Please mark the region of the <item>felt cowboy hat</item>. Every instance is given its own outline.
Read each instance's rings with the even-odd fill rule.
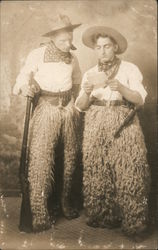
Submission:
[[[116,42],[118,45],[118,49],[116,53],[119,54],[123,53],[126,50],[127,46],[127,41],[125,37],[117,31],[116,30],[109,27],[103,26],[94,26],[85,30],[82,36],[82,40],[83,42],[86,46],[91,48],[94,49],[94,39],[93,39],[95,35],[99,34],[103,34],[113,38]]]
[[[51,31],[42,35],[45,37],[47,37],[51,36],[57,32],[58,31],[63,30],[67,29],[65,30],[71,30],[71,31],[76,28],[80,26],[82,24],[71,24],[69,17],[65,15],[58,14],[53,20],[54,26],[53,26]]]

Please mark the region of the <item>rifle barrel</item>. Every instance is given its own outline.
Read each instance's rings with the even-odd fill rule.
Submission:
[[[26,112],[25,117],[24,130],[23,134],[22,147],[21,151],[20,164],[20,170],[21,174],[25,172],[26,173],[25,169],[27,168],[25,167],[26,161],[27,147],[28,135],[29,125],[31,110],[31,104],[32,98],[28,96],[27,99]]]

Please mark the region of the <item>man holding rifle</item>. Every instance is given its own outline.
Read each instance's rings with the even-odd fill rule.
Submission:
[[[51,38],[48,43],[32,51],[28,56],[25,64],[17,78],[13,91],[14,94],[20,94],[29,98],[34,98],[33,114],[30,125],[28,143],[27,147],[29,152],[26,158],[26,144],[21,158],[21,170],[23,197],[21,211],[20,226],[20,230],[28,232],[32,231],[37,232],[51,228],[51,214],[48,208],[48,201],[52,192],[55,197],[57,195],[53,192],[58,192],[57,196],[61,193],[61,200],[55,201],[60,203],[64,216],[68,219],[72,219],[78,217],[78,212],[70,207],[70,194],[73,175],[76,163],[76,158],[78,151],[78,143],[76,134],[76,130],[78,123],[79,113],[74,106],[74,100],[78,92],[81,79],[81,73],[78,61],[74,54],[70,53],[70,49],[76,49],[72,43],[73,37],[73,30],[81,24],[72,25],[68,17],[63,15],[58,15],[54,20],[54,26],[50,32],[43,36]],[[58,157],[63,156],[64,165],[63,169],[55,164],[57,148],[63,150]],[[56,189],[56,184],[61,183],[61,187]],[[26,129],[29,128],[27,123]],[[27,134],[25,129],[24,135]],[[28,124],[28,119],[25,120]]]
[[[137,108],[144,104],[145,98],[147,94],[142,84],[142,75],[137,66],[131,63],[121,60],[117,55],[123,53],[127,47],[127,41],[119,32],[109,27],[101,26],[95,26],[87,29],[83,34],[83,43],[88,47],[94,49],[98,59],[98,64],[86,72],[83,77],[82,86],[80,93],[76,101],[76,107],[81,111],[86,110],[85,115],[85,124],[83,138],[83,181],[84,203],[87,219],[87,225],[95,227],[103,227],[112,228],[121,225],[124,232],[128,235],[136,236],[142,233],[146,230],[148,219],[148,199],[150,179],[150,175],[149,168],[146,157],[146,149],[143,135],[136,112]]]

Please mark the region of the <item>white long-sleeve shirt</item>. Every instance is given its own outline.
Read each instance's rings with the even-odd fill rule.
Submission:
[[[121,63],[119,67],[119,69],[115,77],[119,82],[130,89],[138,92],[141,96],[144,102],[147,95],[147,93],[142,83],[143,77],[140,71],[137,66],[132,63],[125,61],[121,61]],[[94,89],[91,94],[91,96],[93,96],[100,100],[122,100],[123,97],[122,96],[118,91],[112,91],[108,85],[107,87],[103,88]],[[84,84],[87,80],[87,74],[91,72],[99,72],[98,69],[98,65],[96,65],[96,66],[90,69],[86,72],[85,73],[83,77],[81,86],[81,90],[77,99],[79,98],[81,97],[84,91],[83,88]],[[76,104],[77,102],[77,100],[76,99]]]
[[[81,73],[78,61],[75,55],[73,53],[73,58],[71,63],[67,64],[61,61],[62,62],[44,62],[44,55],[46,47],[47,46],[43,46],[34,50],[29,54],[27,58],[24,66],[21,70],[16,80],[16,82],[14,86],[13,91],[14,94],[18,94],[20,93],[20,89],[23,85],[28,84],[29,84],[31,77],[32,73],[34,78],[39,85],[41,89],[54,92],[64,91],[68,90],[72,88],[72,84],[80,84],[81,82]]]

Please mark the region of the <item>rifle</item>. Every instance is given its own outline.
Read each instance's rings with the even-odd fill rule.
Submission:
[[[20,223],[19,227],[20,231],[31,232],[32,232],[32,215],[31,211],[30,200],[28,176],[28,146],[27,144],[28,140],[28,136],[30,117],[31,113],[33,112],[38,101],[39,96],[40,92],[40,88],[39,84],[35,81],[32,73],[31,77],[31,81],[29,84],[30,86],[35,88],[34,91],[35,95],[33,98],[29,96],[27,96],[27,103],[26,108],[25,119],[23,137],[21,153],[20,162],[20,180],[22,192],[22,199],[20,215]],[[32,105],[32,101],[33,103],[33,108]]]
[[[138,109],[138,107],[134,107],[134,108],[130,110],[127,116],[124,120],[120,126],[115,132],[113,136],[115,137],[113,138],[117,138],[121,135],[120,134],[124,127],[128,125],[131,120],[132,120],[136,113]]]
[[[31,108],[32,97],[27,96],[27,101],[25,118],[24,129],[22,145],[20,163],[20,179],[22,191],[22,199],[20,217],[20,223],[19,228],[21,231],[30,232],[32,231],[32,216],[30,204],[29,190],[28,175],[28,171],[27,152],[27,148],[28,134],[30,118],[31,111],[32,107]]]

